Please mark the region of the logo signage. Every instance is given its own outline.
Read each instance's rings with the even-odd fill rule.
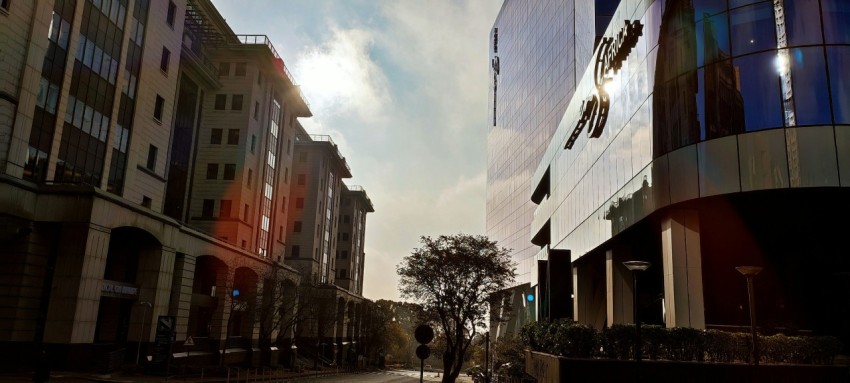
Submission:
[[[138,295],[138,288],[133,286],[128,285],[117,282],[106,280],[104,280],[101,291],[101,295],[104,296],[122,298],[136,298]]]
[[[582,103],[579,119],[564,148],[570,150],[584,128],[588,126],[588,136],[592,138],[598,138],[606,125],[609,113],[610,99],[605,87],[620,70],[631,51],[636,45],[638,39],[642,34],[643,26],[638,20],[630,21],[626,20],[625,25],[614,38],[603,38],[597,50],[593,71],[595,88],[592,94],[586,99]]]

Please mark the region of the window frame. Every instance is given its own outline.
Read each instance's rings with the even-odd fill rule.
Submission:
[[[165,101],[163,97],[158,94],[157,93],[156,98],[154,110],[154,114],[153,116],[156,121],[161,123],[164,112],[164,103]]]
[[[173,1],[169,1],[166,18],[166,23],[173,29],[175,21],[176,13],[176,5]]]
[[[162,49],[160,67],[161,71],[167,76],[169,70],[170,64],[170,50],[167,49],[167,47],[163,46]]]
[[[234,163],[232,164],[224,164],[224,169],[222,177],[223,180],[234,180],[236,175],[236,164]]]
[[[217,163],[208,163],[207,166],[206,174],[206,178],[204,179],[211,180],[217,180],[219,164]]]
[[[155,173],[157,160],[158,152],[158,148],[152,144],[149,144],[148,159],[147,157],[146,168],[151,171]]]

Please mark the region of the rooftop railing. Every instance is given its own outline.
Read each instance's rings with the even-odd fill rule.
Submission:
[[[343,160],[343,163],[348,171],[350,172],[350,168],[345,160],[345,158],[340,152],[337,146],[329,135],[309,135],[311,140],[315,142],[327,142],[331,144],[335,151],[338,157]]]
[[[291,74],[286,66],[283,62],[283,60],[276,50],[267,35],[235,35],[241,44],[248,45],[265,45],[270,51],[275,59],[278,60],[279,64],[281,70],[292,83],[295,84],[294,78]]]

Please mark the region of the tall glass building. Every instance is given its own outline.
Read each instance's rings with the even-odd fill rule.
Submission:
[[[535,205],[529,201],[530,178],[545,152],[546,146],[554,133],[590,57],[596,42],[611,18],[619,0],[597,0],[576,6],[576,2],[551,0],[530,2],[525,1],[505,0],[490,34],[490,115],[487,141],[488,153],[486,220],[487,235],[502,246],[510,249],[519,269],[514,291],[516,300],[514,306],[523,305],[528,295],[535,296],[537,287],[538,262],[546,259],[546,255],[528,240]],[[522,322],[536,317],[536,305],[531,305],[518,319]]]
[[[662,0],[621,2],[591,58],[584,62],[585,70],[533,177],[529,197],[536,206],[527,239],[546,257],[552,310],[598,327],[632,321],[636,310],[643,320],[672,327],[732,328],[749,324],[746,284],[736,266],[758,266],[764,269],[755,279],[758,317],[763,332],[830,334],[850,344],[850,259],[847,255],[841,218],[850,208],[850,99],[850,3],[843,0]],[[633,307],[632,276],[621,262],[638,259],[652,263],[641,279],[637,308]]]

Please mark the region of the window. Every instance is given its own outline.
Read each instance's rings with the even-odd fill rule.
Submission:
[[[226,108],[227,95],[225,94],[217,94],[215,98],[215,102],[214,109],[217,110],[225,110]]]
[[[209,163],[207,167],[206,179],[217,179],[218,168],[218,164],[216,163]]]
[[[227,144],[230,145],[237,145],[239,141],[239,129],[228,129],[228,135]]]
[[[292,143],[291,139],[288,139],[287,149],[287,153],[288,155],[291,154],[292,144]]]
[[[143,196],[142,202],[142,206],[148,208],[150,208],[152,204],[152,200],[151,198],[147,196]]]
[[[164,100],[161,96],[157,95],[156,98],[154,113],[154,118],[158,121],[162,121],[162,118],[164,106]]]
[[[288,168],[289,167],[285,168],[284,181],[286,183],[288,183]]]
[[[243,99],[243,95],[239,94],[234,94],[233,96],[232,94],[231,106],[231,110],[242,110]]]
[[[250,208],[248,204],[246,204],[244,205],[243,216],[243,221],[248,221]]]
[[[224,166],[224,170],[223,179],[226,180],[232,180],[235,178],[236,168],[236,164],[225,164]]]
[[[210,144],[221,144],[222,140],[222,136],[223,130],[221,129],[213,128],[212,130],[211,128]]]
[[[281,204],[281,212],[285,212],[286,210],[286,197],[282,197]]]
[[[219,74],[218,72],[219,77],[225,77],[229,76],[230,68],[230,64],[227,62],[221,62],[219,65]]]
[[[349,258],[348,257],[348,251],[343,250],[342,252],[341,250],[341,254],[340,258],[345,259]]]
[[[253,118],[256,120],[258,119],[259,106],[259,102],[257,101],[255,101],[255,105]]]
[[[163,47],[162,50],[161,61],[160,66],[162,71],[167,74],[168,72],[169,65],[170,59],[170,52],[167,48]]]
[[[169,26],[173,27],[174,25],[175,18],[176,12],[176,5],[172,2],[174,1],[169,1],[167,15],[166,21]]]
[[[296,208],[303,208],[304,206],[304,199],[302,198],[297,198],[296,201]]]
[[[245,249],[247,248],[247,244],[246,240],[242,240],[241,242],[241,246],[244,250]]]
[[[157,147],[153,145],[149,145],[149,150],[146,167],[148,170],[155,171],[157,157],[158,149]]]
[[[236,63],[235,66],[235,76],[245,76],[246,74],[246,63],[242,62],[240,63]]]
[[[230,200],[221,200],[220,203],[219,217],[222,218],[229,218],[231,215],[232,201]]]
[[[252,169],[249,169],[248,171],[247,184],[248,185],[246,185],[248,189],[251,189],[252,185],[253,177],[253,173]]]
[[[10,0],[0,0],[0,9],[7,11],[9,10],[10,2]]]
[[[293,231],[299,233],[302,231],[302,222],[300,221],[296,221],[294,222]]]
[[[350,223],[350,216],[348,215],[344,215],[343,218],[343,223]]]
[[[297,185],[305,185],[306,181],[306,175],[304,174],[299,174],[297,177]]]
[[[203,202],[202,211],[201,215],[206,218],[210,218],[213,216],[214,204],[214,200],[210,199],[204,199]]]
[[[345,232],[346,233],[342,233],[342,241],[348,241],[349,239],[349,233]]]
[[[290,253],[291,257],[298,258],[300,255],[300,246],[296,245],[293,245],[291,248]]]
[[[262,72],[258,72],[257,81],[257,85],[261,85],[262,83]]]
[[[253,153],[255,152],[256,142],[256,135],[252,135],[252,136],[250,149],[252,154]]]

